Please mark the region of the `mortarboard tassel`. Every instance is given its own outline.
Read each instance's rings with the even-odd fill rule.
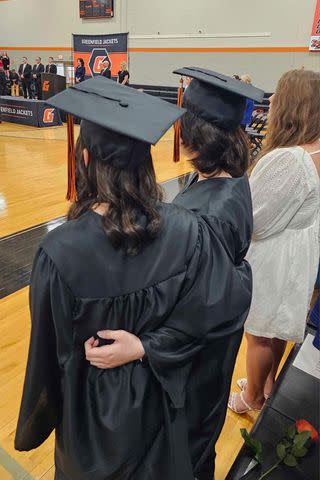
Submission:
[[[180,160],[180,120],[177,120],[174,125],[174,144],[173,161],[175,162],[179,162]],[[182,106],[183,92],[183,79],[181,76],[180,81],[180,85],[178,89],[178,93],[177,106],[180,107]]]
[[[67,121],[68,143],[68,188],[66,198],[71,201],[76,201],[76,192],[75,169],[75,156],[74,133],[74,124],[72,115],[68,114],[67,117]]]

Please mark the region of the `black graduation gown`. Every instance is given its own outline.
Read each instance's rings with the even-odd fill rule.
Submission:
[[[174,199],[175,203],[195,212],[205,221],[207,228],[213,231],[230,260],[229,268],[239,273],[239,280],[242,284],[243,299],[236,289],[222,282],[221,287],[227,289],[221,291],[221,309],[215,307],[215,311],[219,316],[219,323],[222,328],[220,334],[213,330],[209,331],[206,340],[207,345],[193,358],[192,369],[187,388],[186,411],[189,434],[189,442],[194,472],[199,480],[212,480],[214,471],[215,445],[224,424],[231,381],[235,362],[243,334],[243,326],[249,312],[252,283],[250,267],[244,259],[250,244],[253,225],[251,195],[247,176],[239,178],[218,178],[197,182],[197,175],[193,174],[186,188]],[[166,357],[171,348],[172,339],[166,339],[167,333],[160,330],[149,335],[149,341],[144,343],[150,362],[155,360],[159,372],[166,363]],[[199,310],[197,322],[201,322],[201,315]],[[219,271],[218,278],[225,266]]]
[[[221,312],[231,310],[225,293],[229,288],[238,299],[237,311],[246,311],[252,297],[246,279],[250,276],[248,266],[244,264],[238,269],[234,268],[219,238],[205,220],[177,206],[161,204],[161,210],[164,223],[161,235],[136,257],[129,257],[113,249],[102,228],[100,216],[91,211],[51,232],[42,243],[35,259],[31,281],[30,294],[32,329],[25,384],[15,440],[16,450],[30,450],[38,446],[56,429],[56,480],[194,480],[192,461],[189,452],[185,407],[187,387],[194,357],[217,339],[242,328],[242,323],[234,312],[226,322]],[[125,329],[144,339],[148,362],[135,362],[113,370],[98,370],[85,360],[83,343],[100,329]],[[161,331],[161,339],[152,337],[152,333]]]

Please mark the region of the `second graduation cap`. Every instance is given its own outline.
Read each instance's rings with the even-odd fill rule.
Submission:
[[[190,77],[193,79],[184,95],[184,100],[188,102],[201,118],[208,122],[230,131],[236,129],[242,122],[246,104],[246,99],[248,98],[258,102],[262,101],[264,94],[263,90],[257,88],[220,73],[198,67],[186,67],[176,70],[172,73]]]
[[[49,99],[47,103],[69,114],[81,118],[81,134],[86,147],[97,154],[101,160],[112,163],[119,168],[135,168],[137,160],[143,161],[150,149],[150,144],[154,145],[185,111],[169,103],[136,90],[116,83],[103,77],[95,77],[70,88]],[[67,199],[75,199],[75,177],[73,135],[71,129],[72,122],[69,116],[68,120],[69,132],[69,152],[68,159],[69,163],[68,188]],[[108,142],[108,134],[110,130],[119,136],[113,136],[112,148]]]

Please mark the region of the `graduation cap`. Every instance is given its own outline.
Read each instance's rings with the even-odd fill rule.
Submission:
[[[144,159],[150,151],[150,144],[154,145],[185,111],[156,97],[151,96],[103,77],[98,76],[67,89],[48,100],[49,104],[69,114],[68,119],[68,188],[67,199],[74,199],[76,195],[75,182],[75,157],[73,123],[72,115],[81,118],[81,133],[86,147],[101,159],[113,164],[119,168],[133,168]],[[108,141],[109,130],[114,133],[111,146]]]
[[[184,98],[198,114],[202,118],[206,121],[219,127],[230,131],[235,130],[242,122],[245,110],[247,98],[261,103],[264,96],[264,92],[256,87],[249,85],[228,76],[209,70],[198,67],[185,67],[172,72],[183,76],[187,76],[193,79],[188,88],[184,94]]]

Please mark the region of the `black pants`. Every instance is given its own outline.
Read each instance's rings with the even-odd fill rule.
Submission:
[[[28,98],[28,96],[31,100],[32,96],[31,85],[31,80],[29,79],[23,79],[22,81],[22,85],[24,98]]]
[[[37,97],[38,100],[42,100],[42,92],[41,83],[41,79],[36,79],[35,82],[35,89]]]
[[[0,85],[0,95],[6,95],[6,84],[5,82],[1,82]]]

